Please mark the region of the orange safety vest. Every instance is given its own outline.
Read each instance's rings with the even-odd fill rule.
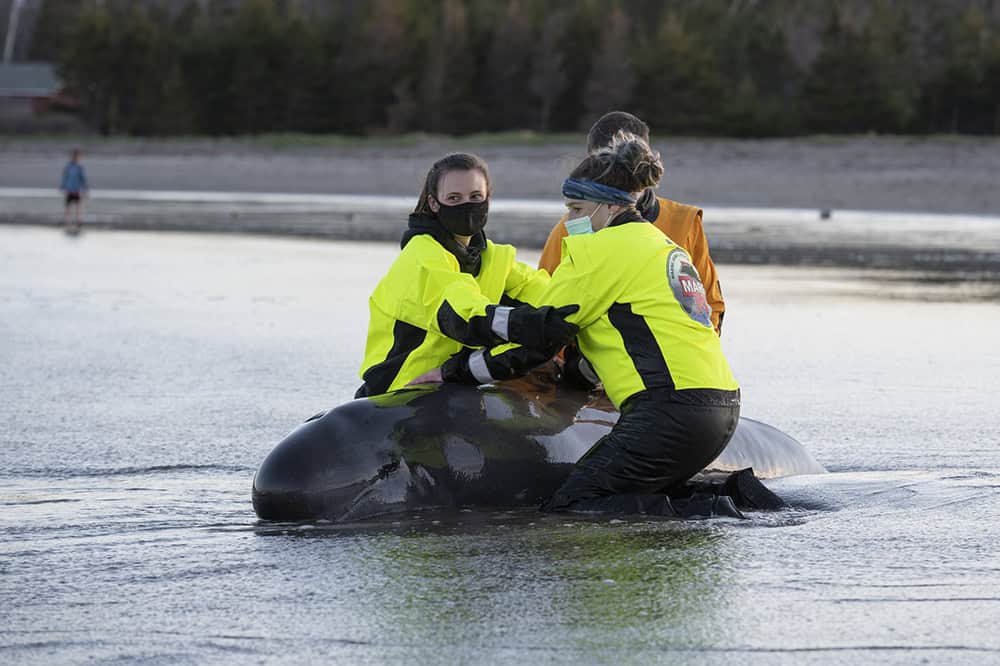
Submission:
[[[725,305],[716,269],[709,253],[709,246],[703,228],[703,211],[699,208],[657,196],[660,212],[652,223],[676,244],[683,248],[689,255],[705,287],[707,300],[712,309],[711,320],[717,333],[721,335],[721,328],[725,310]],[[552,274],[561,261],[562,239],[568,235],[564,223],[568,216],[564,215],[551,231],[543,249],[538,266]]]

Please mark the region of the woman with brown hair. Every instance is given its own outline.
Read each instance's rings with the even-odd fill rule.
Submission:
[[[495,244],[484,236],[492,187],[486,162],[474,155],[459,153],[445,156],[432,165],[401,241],[401,252],[370,297],[370,319],[364,360],[360,372],[364,382],[355,397],[376,395],[402,387],[428,373],[422,380],[444,378],[473,384],[508,378],[546,360],[573,336],[577,328],[562,319],[575,308],[532,307],[549,282],[548,274],[515,260],[515,247]]]

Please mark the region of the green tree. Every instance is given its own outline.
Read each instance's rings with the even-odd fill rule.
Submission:
[[[84,118],[103,134],[110,134],[117,130],[118,120],[117,90],[113,76],[117,61],[115,37],[113,30],[113,18],[109,10],[101,5],[83,10],[77,19],[70,34],[59,71],[71,94],[75,95],[80,101]]]
[[[283,40],[290,48],[287,54],[287,70],[285,76],[286,97],[280,123],[280,129],[309,132],[332,132],[338,129],[336,108],[332,104],[331,84],[327,75],[331,62],[323,42],[322,36],[314,21],[303,15],[295,14],[288,22]]]
[[[718,109],[720,130],[727,134],[741,136],[759,136],[793,134],[798,128],[798,111],[796,99],[800,86],[801,75],[789,52],[786,35],[774,19],[775,10],[754,5],[723,14],[717,21],[719,65],[724,73],[725,101]]]
[[[443,0],[440,5],[440,14],[433,27],[431,36],[426,45],[426,60],[419,92],[423,110],[421,128],[434,132],[445,133],[455,133],[474,128],[477,124],[468,116],[468,100],[477,78],[476,62],[471,53],[469,38],[469,22],[465,5],[457,0]]]
[[[906,125],[909,113],[905,104],[896,96],[885,62],[881,58],[870,26],[859,32],[846,28],[835,11],[826,30],[822,50],[812,65],[804,81],[802,97],[804,123],[807,130],[832,133],[851,132],[893,132],[902,130]]]
[[[377,0],[369,5],[370,14],[364,18],[363,27],[355,33],[361,38],[348,44],[344,55],[351,54],[352,62],[345,70],[352,86],[354,99],[348,101],[354,105],[355,117],[353,127],[365,132],[384,129],[392,123],[403,129],[410,129],[417,119],[418,108],[414,81],[419,80],[418,55],[422,46],[421,40],[413,36],[412,29],[415,19],[422,12],[422,5],[419,1]]]
[[[555,102],[566,88],[569,80],[565,70],[561,43],[566,34],[569,22],[565,12],[553,12],[545,18],[540,35],[532,56],[532,72],[528,82],[529,89],[538,101],[538,109],[536,119],[536,128],[542,132],[549,131]]]
[[[247,0],[238,13],[232,25],[232,64],[228,92],[232,99],[232,133],[257,133],[281,130],[285,127],[284,109],[289,91],[287,76],[290,72],[289,62],[295,49],[286,26],[286,17],[275,8],[275,4],[269,0]]]
[[[83,6],[78,0],[46,0],[41,5],[35,24],[27,56],[32,60],[39,61],[56,61],[61,59],[73,32],[74,26],[81,13]],[[2,20],[6,20],[5,14]]]
[[[659,30],[641,47],[637,61],[638,88],[643,91],[637,100],[640,115],[656,130],[678,133],[711,133],[718,129],[721,106],[727,101],[715,50],[707,47],[694,31],[688,29],[681,14],[668,10],[661,20]]]
[[[602,115],[611,110],[630,108],[635,83],[634,66],[631,59],[631,21],[620,6],[615,6],[610,13],[605,30],[602,35],[600,45],[592,61],[592,71],[584,90],[584,104],[585,114],[581,119],[581,127],[588,128]]]
[[[57,57],[63,79],[80,100],[84,117],[99,131],[156,134],[191,132],[235,134],[290,130],[357,134],[417,130],[453,133],[533,127],[544,131],[578,129],[612,108],[632,108],[658,130],[688,134],[775,135],[805,132],[909,131],[1000,132],[1000,25],[981,0],[911,2],[896,0],[822,0],[806,8],[793,0],[463,0],[189,0],[185,6],[166,0],[104,0],[84,3],[46,0],[38,17],[31,52],[36,57]],[[828,12],[829,20],[816,19],[817,9]]]
[[[116,59],[111,73],[117,106],[115,113],[118,120],[117,130],[130,134],[154,134],[161,117],[161,109],[164,103],[166,85],[171,72],[171,51],[162,33],[143,7],[136,5],[127,7],[119,5],[113,14],[116,34]]]
[[[932,131],[983,133],[1000,132],[1000,49],[1000,36],[984,14],[977,7],[972,7],[953,17],[945,29],[947,36],[944,61],[932,74],[923,89],[922,106],[924,127]]]
[[[889,115],[894,118],[892,131],[907,131],[913,127],[917,117],[921,80],[915,52],[914,37],[916,27],[913,20],[909,4],[892,3],[887,0],[878,0],[874,4],[866,29],[871,38],[873,52],[883,89],[883,94]]]
[[[209,11],[196,16],[180,48],[180,71],[184,84],[190,95],[194,125],[198,132],[214,135],[235,134],[236,130],[231,121],[235,114],[234,98],[230,95],[229,87],[235,60],[235,49],[231,42],[233,38],[231,31],[224,29],[220,19],[212,15],[212,9],[209,5]]]
[[[487,128],[493,130],[502,130],[512,128],[526,128],[533,124],[532,110],[534,106],[524,92],[525,82],[529,77],[531,62],[530,57],[533,42],[532,27],[521,0],[508,0],[493,29],[484,74],[486,85],[485,113]]]

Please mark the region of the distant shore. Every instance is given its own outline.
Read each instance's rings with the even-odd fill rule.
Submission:
[[[497,197],[559,199],[559,184],[583,153],[584,136],[510,133],[452,138],[415,135],[373,138],[285,135],[224,139],[102,139],[98,137],[0,137],[0,187],[55,187],[69,148],[80,146],[94,188],[366,194],[416,196],[429,164],[445,153],[459,150],[480,153],[490,164]],[[753,140],[653,137],[653,142],[663,155],[666,171],[660,190],[664,196],[698,206],[776,207],[955,212],[1000,215],[1000,194],[996,174],[1000,172],[1000,137],[898,137],[864,136]]]
[[[215,140],[199,139],[149,141],[131,139],[0,138],[0,223],[58,225],[62,209],[55,186],[69,146],[81,146],[95,198],[87,204],[87,225],[104,228],[242,233],[356,240],[396,241],[429,164],[447,151],[476,151],[489,162],[496,190],[489,231],[493,239],[527,248],[540,248],[560,211],[559,184],[582,150],[565,136],[491,135],[465,138],[399,137],[372,140],[286,136]],[[671,139],[657,142],[668,170],[660,189],[664,196],[705,207],[705,229],[715,258],[721,262],[853,266],[946,272],[964,279],[1000,280],[1000,190],[995,181],[1000,169],[1000,139],[853,137],[744,141],[716,139]],[[820,217],[820,210],[833,211],[829,220]]]

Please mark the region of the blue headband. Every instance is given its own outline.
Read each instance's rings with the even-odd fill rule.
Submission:
[[[628,206],[636,204],[636,198],[632,194],[619,189],[589,180],[573,178],[567,178],[562,185],[562,195],[569,199],[578,199],[602,203]]]

